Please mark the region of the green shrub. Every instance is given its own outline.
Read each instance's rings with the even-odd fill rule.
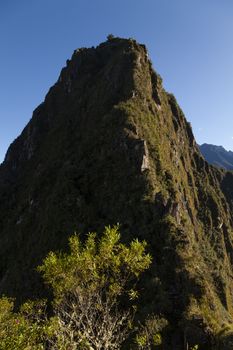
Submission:
[[[48,284],[52,287],[54,294],[54,309],[58,319],[58,327],[55,340],[62,344],[63,338],[71,346],[82,346],[86,348],[92,347],[96,349],[118,349],[130,332],[135,308],[134,304],[138,294],[135,285],[141,273],[148,268],[151,262],[151,256],[145,253],[146,244],[137,240],[132,241],[129,248],[120,243],[120,235],[118,227],[106,228],[101,238],[97,240],[96,233],[90,233],[83,245],[77,235],[70,238],[70,254],[60,254],[50,253],[39,270]]]
[[[119,227],[106,227],[104,233],[99,239],[95,233],[89,233],[84,245],[76,234],[70,238],[70,253],[50,253],[38,269],[42,274],[46,283],[51,287],[54,295],[53,306],[53,316],[48,318],[46,314],[46,301],[29,302],[22,306],[19,312],[13,312],[14,300],[4,297],[0,301],[0,349],[5,350],[30,350],[57,349],[63,350],[82,349],[119,349],[132,330],[138,292],[136,288],[136,284],[141,274],[150,266],[151,256],[145,252],[146,243],[134,239],[128,247],[120,243]]]

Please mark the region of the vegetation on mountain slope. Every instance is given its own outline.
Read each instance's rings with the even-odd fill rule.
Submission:
[[[12,349],[21,350],[32,349],[70,349],[120,349],[131,333],[131,340],[135,349],[138,343],[142,344],[142,335],[138,334],[136,338],[135,319],[139,295],[136,288],[136,284],[140,276],[151,265],[151,256],[145,252],[145,242],[141,243],[137,240],[132,241],[128,247],[120,243],[120,236],[118,227],[106,227],[102,237],[97,239],[95,232],[88,234],[84,245],[76,234],[69,241],[70,253],[50,253],[38,269],[42,272],[45,282],[52,287],[53,295],[53,310],[51,318],[46,312],[46,301],[28,302],[22,305],[19,312],[13,312],[13,301],[4,297],[0,300],[0,346],[1,350]],[[154,332],[152,340],[143,338],[144,342],[159,343],[161,338],[158,332]]]
[[[143,323],[148,317],[163,315],[168,322],[164,330],[164,346],[170,349],[183,349],[184,345],[194,346],[198,344],[200,349],[211,349],[216,347],[221,334],[222,349],[231,349],[233,317],[233,248],[232,214],[233,210],[233,178],[231,173],[210,166],[203,158],[193,136],[191,128],[173,95],[167,93],[163,88],[161,77],[153,70],[145,45],[139,45],[136,41],[110,37],[108,41],[95,48],[76,50],[61,73],[57,83],[51,88],[44,101],[34,112],[33,117],[22,133],[9,149],[0,170],[0,292],[16,298],[18,304],[30,297],[42,297],[47,295],[35,270],[50,251],[67,250],[67,238],[71,232],[79,231],[82,236],[91,230],[101,234],[104,225],[121,224],[122,240],[126,243],[136,238],[131,232],[138,232],[138,238],[148,242],[153,262],[139,283],[141,291],[139,318]]]

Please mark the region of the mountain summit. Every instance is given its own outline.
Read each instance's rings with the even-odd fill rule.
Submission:
[[[43,296],[43,288],[35,269],[50,250],[66,249],[68,237],[76,231],[81,235],[92,230],[101,232],[105,225],[120,223],[123,239],[127,241],[135,237],[146,240],[155,260],[141,287],[142,318],[159,315],[167,320],[167,327],[163,330],[167,349],[184,349],[184,344],[199,345],[201,349],[210,349],[219,341],[222,349],[232,349],[231,341],[233,326],[233,247],[232,243],[233,175],[210,165],[204,160],[194,139],[190,124],[186,120],[173,95],[167,93],[162,86],[162,79],[153,69],[145,47],[132,40],[109,37],[107,41],[94,48],[76,50],[61,72],[58,80],[48,93],[44,101],[34,112],[31,120],[20,135],[9,148],[0,171],[0,292],[24,300],[29,297]]]

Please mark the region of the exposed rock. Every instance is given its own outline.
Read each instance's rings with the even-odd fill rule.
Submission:
[[[149,170],[149,155],[147,145],[145,140],[138,140],[137,145],[136,143],[135,149],[137,152],[140,160],[141,166],[141,172],[144,172],[145,170]]]

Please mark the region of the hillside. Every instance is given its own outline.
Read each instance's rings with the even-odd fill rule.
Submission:
[[[209,163],[222,168],[229,170],[233,170],[233,153],[232,151],[228,151],[221,146],[219,146],[203,143],[205,144],[200,145],[200,150],[202,154]]]
[[[105,225],[120,223],[122,235],[125,243],[135,237],[146,240],[154,260],[153,265],[145,278],[141,287],[142,319],[151,314],[161,315],[168,320],[168,325],[164,331],[167,349],[183,349],[185,344],[199,344],[201,349],[212,349],[220,341],[221,349],[232,349],[231,340],[233,328],[233,266],[232,242],[233,174],[209,165],[202,156],[196,143],[190,126],[178,105],[174,96],[164,90],[161,77],[153,70],[146,48],[131,39],[113,38],[95,48],[76,50],[61,72],[58,80],[48,93],[44,101],[34,112],[31,120],[9,149],[0,171],[0,292],[17,298],[18,302],[30,297],[44,296],[45,292],[35,268],[50,250],[66,249],[68,237],[75,231],[81,234],[94,230],[101,233]]]

